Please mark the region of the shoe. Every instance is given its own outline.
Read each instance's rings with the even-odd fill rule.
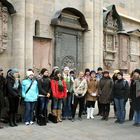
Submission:
[[[103,117],[102,116],[101,120],[105,120],[107,118]]]
[[[75,120],[75,118],[72,118],[71,121],[74,122]]]
[[[25,122],[25,124],[26,126],[30,124],[29,122]]]
[[[117,120],[116,119],[115,123],[119,123],[121,121]]]
[[[120,121],[119,124],[123,124],[124,122],[125,121]]]
[[[14,124],[13,122],[14,126],[18,126],[14,121]]]
[[[78,120],[82,121],[82,117],[78,117]]]
[[[87,119],[90,119],[91,113],[91,108],[87,108]]]
[[[12,123],[9,123],[10,128],[11,127],[15,127],[16,126]]]
[[[0,129],[3,129],[3,126],[0,126]]]
[[[30,121],[30,124],[33,125],[35,123],[32,121]]]
[[[138,123],[134,123],[133,126],[138,126],[140,124]]]

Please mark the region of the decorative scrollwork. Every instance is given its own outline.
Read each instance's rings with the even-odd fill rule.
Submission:
[[[66,66],[73,69],[74,67],[75,69],[75,61],[73,57],[74,56],[65,56],[62,60],[62,67],[65,67]]]
[[[4,7],[1,2],[0,5],[0,53],[3,53],[6,48],[7,48],[8,40],[8,11],[7,7]]]

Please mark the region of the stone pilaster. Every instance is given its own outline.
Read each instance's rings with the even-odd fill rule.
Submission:
[[[33,4],[33,0],[26,0],[25,7],[26,12],[25,15],[25,69],[27,70],[29,68],[33,68],[33,43],[34,27],[33,12],[34,5]]]
[[[24,58],[24,54],[25,38],[25,0],[13,0],[11,1],[15,8],[17,12],[15,15],[12,15],[12,38],[11,55],[12,57],[10,61],[11,61],[10,67],[14,67],[19,69],[21,74],[23,75],[24,73],[24,65],[25,67]]]
[[[93,13],[93,4],[94,4],[93,0],[85,0],[84,3],[84,11],[83,9],[85,17],[85,18],[87,22],[89,27],[89,31],[85,32],[84,35],[84,41],[83,52],[83,56],[84,68],[89,68],[93,69],[94,65],[94,58],[93,54],[94,56],[93,43],[93,26],[96,26],[93,23],[93,18],[94,20]]]
[[[93,54],[94,60],[93,58],[94,67],[96,70],[99,66],[103,67],[103,1],[101,0],[94,0],[93,9],[93,18],[94,16],[93,21],[93,48],[94,56]]]

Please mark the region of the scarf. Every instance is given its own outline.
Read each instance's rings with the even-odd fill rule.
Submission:
[[[64,89],[63,84],[61,79],[59,79],[58,84],[58,89],[60,92],[64,91]]]

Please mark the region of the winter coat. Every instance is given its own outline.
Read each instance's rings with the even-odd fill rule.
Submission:
[[[76,80],[75,78],[74,85],[74,94],[77,96],[82,96],[82,97],[86,94],[87,90],[87,83],[86,79],[84,79],[80,80],[78,77]]]
[[[47,93],[50,93],[51,95],[51,79],[50,81],[49,77],[47,77],[43,76],[42,78],[38,80],[39,94],[39,96],[47,96]]]
[[[95,79],[90,79],[90,82],[89,80],[87,84],[88,86],[86,96],[86,101],[96,101],[97,100],[98,92],[98,81]],[[96,93],[96,96],[92,96],[92,93]]]
[[[23,97],[25,102],[33,102],[37,101],[37,100],[39,93],[38,86],[38,82],[35,80],[34,80],[32,85],[28,92],[26,93],[27,90],[31,84],[32,80],[28,78],[28,79],[23,80],[22,83],[22,97]]]
[[[60,91],[58,85],[58,80],[51,80],[51,85],[53,98],[62,99],[67,97],[67,90],[66,83],[63,79],[62,81],[63,87],[63,91]]]
[[[139,111],[140,111],[140,97],[136,97],[136,83],[133,79],[131,82],[130,89],[130,98],[132,101],[132,106],[134,110]]]
[[[6,81],[4,77],[2,76],[0,76],[0,113],[1,113],[1,111],[4,105],[4,101],[5,91],[5,83]],[[1,115],[1,114],[0,114],[0,115]]]
[[[18,87],[16,88],[14,88],[15,80],[16,79],[12,76],[7,76],[6,83],[6,92],[8,93],[6,93],[9,98],[14,98],[22,96],[21,95],[21,84],[19,79],[18,81]]]
[[[111,94],[113,86],[113,82],[111,78],[106,78],[104,77],[100,80],[99,85],[99,99],[100,103],[105,104],[111,103],[110,102]]]
[[[129,95],[129,89],[130,91],[129,86],[129,85],[127,81],[124,79],[120,79],[122,80],[117,80],[114,84],[113,88],[112,93],[113,98],[122,99],[123,99],[127,100]]]

